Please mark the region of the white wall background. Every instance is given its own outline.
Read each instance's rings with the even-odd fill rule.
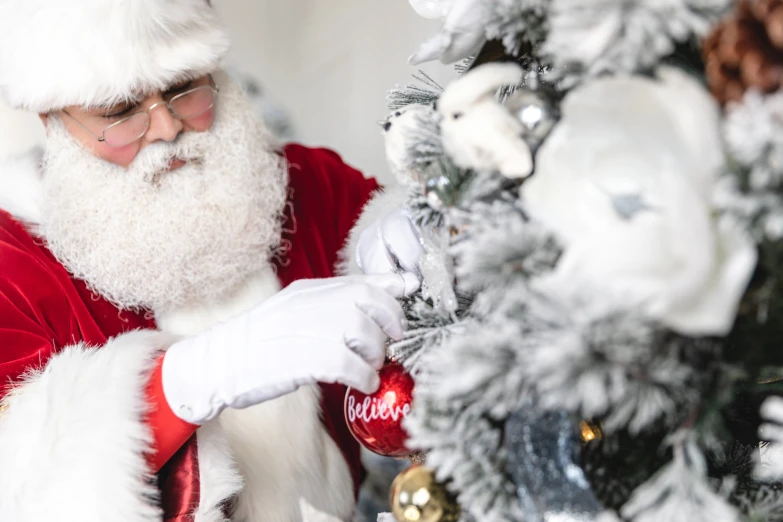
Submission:
[[[43,126],[36,115],[15,111],[13,111],[0,100],[0,162],[8,157],[23,152],[35,144],[42,142],[44,137]]]
[[[390,179],[386,166],[380,129],[375,122],[385,116],[385,91],[395,85],[408,83],[417,69],[407,66],[407,58],[423,40],[437,31],[439,23],[418,18],[406,0],[217,0],[216,4],[234,37],[234,46],[227,62],[259,78],[268,94],[281,103],[292,116],[300,141],[310,145],[327,146],[339,152],[347,162],[382,180]],[[22,151],[43,138],[42,127],[35,116],[12,111],[0,104],[0,160]],[[443,85],[453,76],[451,68],[436,64],[422,68]]]

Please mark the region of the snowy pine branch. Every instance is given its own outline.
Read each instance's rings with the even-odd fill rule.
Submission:
[[[413,447],[429,449],[427,462],[437,470],[439,480],[450,480],[464,511],[479,520],[502,521],[524,519],[515,495],[515,488],[506,475],[506,456],[502,446],[502,419],[519,400],[519,382],[514,386],[508,370],[516,367],[513,350],[502,348],[508,337],[494,328],[488,328],[474,322],[469,325],[466,332],[459,336],[453,336],[446,343],[433,347],[422,355],[421,365],[429,369],[424,378],[418,380],[415,395],[415,407],[405,426],[411,435],[410,443]]]
[[[428,165],[442,157],[445,153],[441,137],[440,128],[440,119],[437,113],[432,110],[432,113],[428,112],[417,113],[414,117],[415,123],[406,134],[406,149],[405,154],[409,161],[409,168],[415,168]]]
[[[582,321],[575,320],[561,307],[555,306],[529,290],[523,279],[504,288],[499,302],[489,305],[489,313],[479,320],[468,320],[464,325],[465,331],[423,351],[418,365],[425,369],[424,378],[417,380],[416,406],[406,424],[415,447],[430,449],[428,461],[439,470],[441,478],[451,480],[464,508],[476,515],[490,513],[490,519],[504,520],[514,503],[508,496],[511,486],[501,480],[507,457],[496,443],[502,432],[501,423],[510,413],[535,401],[546,408],[571,410],[586,418],[602,416],[607,432],[626,425],[635,432],[663,422],[670,427],[683,420],[679,416],[699,403],[711,370],[687,361],[682,352],[712,349],[694,341],[675,338],[664,342],[664,333],[644,321],[609,314]],[[480,293],[475,306],[488,298]]]
[[[560,256],[561,248],[551,233],[539,224],[528,220],[516,204],[497,200],[490,204],[478,203],[470,207],[470,217],[463,235],[452,248],[452,254],[456,260],[458,278],[465,289],[471,291],[477,291],[492,287],[494,291],[501,290],[518,280],[532,278],[552,269]]]
[[[616,304],[601,306],[600,299],[585,300],[582,308],[567,308],[530,293],[524,300],[509,296],[503,306],[508,321],[519,321],[521,328],[517,342],[520,360],[524,362],[524,380],[535,392],[540,405],[549,409],[564,409],[576,412],[584,418],[602,417],[607,432],[623,427],[636,434],[656,422],[674,426],[698,402],[714,370],[698,364],[698,354],[717,355],[718,346],[708,341],[694,340],[672,335],[654,324]]]
[[[765,96],[756,91],[749,90],[741,102],[729,106],[724,124],[724,136],[728,150],[737,164],[737,168],[732,172],[719,193],[721,208],[744,219],[755,233],[757,240],[767,239],[773,241],[783,239],[783,141],[783,97],[781,93]]]
[[[567,79],[566,84],[572,84],[585,76],[633,72],[649,70],[663,58],[673,52],[676,44],[703,36],[714,22],[734,5],[732,0],[552,0],[548,16],[549,34],[541,49],[554,66],[552,76]]]
[[[445,217],[443,213],[430,205],[422,187],[419,185],[412,185],[409,191],[407,201],[405,206],[413,222],[418,226],[423,228],[428,227],[433,227],[438,228],[443,226]]]
[[[429,76],[425,73],[420,71],[414,78],[418,83],[410,83],[403,86],[398,85],[388,91],[386,97],[387,107],[392,112],[412,104],[425,105],[431,105],[436,102],[443,90],[443,88]]]
[[[391,343],[387,349],[387,355],[396,361],[404,365],[415,376],[420,375],[419,360],[421,354],[436,346],[443,344],[451,334],[461,331],[462,325],[456,322],[457,317],[434,304],[432,300],[423,298],[419,293],[407,299],[403,306],[408,324],[408,328],[402,340]],[[470,300],[464,297],[458,298],[459,302],[458,310],[460,315],[464,315],[470,305]]]
[[[495,0],[488,5],[489,16],[486,26],[486,35],[489,40],[501,40],[507,53],[511,55],[518,55],[520,50],[520,44],[524,41],[534,45],[540,43],[546,36],[547,26],[546,22],[547,12],[551,0]]]
[[[732,522],[740,522],[741,518],[737,510],[711,488],[707,480],[707,462],[692,437],[674,442],[674,460],[651,479],[636,490],[629,501],[621,510],[622,516],[631,522]]]
[[[766,96],[755,90],[749,90],[740,103],[729,104],[724,126],[724,133],[729,151],[738,162],[745,167],[765,170],[767,175],[758,174],[750,179],[750,187],[755,190],[780,188],[783,183],[783,92]]]
[[[732,500],[745,515],[748,522],[774,522],[783,520],[783,484],[776,482],[768,483],[758,482],[749,487],[743,489],[743,490],[732,495]]]

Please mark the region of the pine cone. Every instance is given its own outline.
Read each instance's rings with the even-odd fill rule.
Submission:
[[[750,88],[755,88],[765,92],[776,92],[783,84],[783,0],[739,0],[736,13],[716,27],[704,42],[703,51],[707,79],[713,95],[723,104],[741,99],[745,91]]]

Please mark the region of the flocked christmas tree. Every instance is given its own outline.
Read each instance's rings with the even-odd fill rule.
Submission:
[[[414,403],[403,424],[410,435],[407,446],[426,455],[426,468],[415,468],[399,478],[392,497],[397,520],[528,521],[612,520],[698,522],[783,520],[783,397],[783,227],[783,1],[769,0],[409,0],[420,15],[443,20],[442,31],[423,44],[411,60],[457,63],[462,76],[443,90],[429,80],[391,91],[386,139],[389,162],[399,179],[410,186],[408,209],[421,230],[426,253],[421,262],[424,290],[406,303],[411,328],[408,338],[389,347],[389,357],[405,366],[415,380]],[[458,508],[431,482],[432,477],[455,497]],[[390,422],[396,411],[379,409],[376,416]],[[369,418],[354,399],[351,415]]]

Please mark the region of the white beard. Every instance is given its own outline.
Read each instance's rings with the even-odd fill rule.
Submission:
[[[249,276],[268,267],[269,261],[280,241],[282,212],[287,193],[287,171],[283,157],[275,151],[273,139],[256,117],[238,86],[221,73],[215,76],[221,90],[217,98],[217,117],[210,132],[184,132],[174,143],[156,143],[143,149],[128,169],[100,160],[77,143],[55,117],[50,119],[44,166],[44,197],[41,233],[54,255],[75,276],[85,281],[90,288],[123,309],[149,309],[161,314],[185,304],[205,303],[231,293]],[[188,161],[187,165],[172,172],[164,173],[174,157]]]

